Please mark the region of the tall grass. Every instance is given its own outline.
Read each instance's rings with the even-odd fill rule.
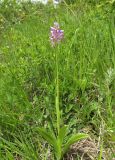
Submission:
[[[111,154],[107,155],[108,160],[114,158],[115,124],[115,116],[114,112],[115,96],[114,97],[115,89],[115,31],[114,12],[112,4],[100,6],[91,6],[81,2],[72,6],[62,5],[55,10],[51,5],[46,6],[29,4],[22,4],[18,6],[15,3],[15,6],[4,4],[0,7],[0,61],[0,134],[0,160],[12,160],[19,158],[23,160],[54,159],[50,146],[45,142],[35,130],[39,126],[50,127],[55,130],[56,122],[60,121],[59,116],[56,121],[55,102],[55,58],[54,49],[50,46],[49,37],[49,29],[54,21],[58,21],[65,32],[65,37],[60,49],[56,51],[59,56],[58,63],[59,61],[58,72],[57,91],[59,100],[57,106],[60,107],[60,114],[63,120],[60,125],[69,123],[69,133],[75,133],[84,129],[91,128],[88,132],[91,135],[95,135],[96,139],[101,138],[99,141],[100,149],[99,159],[101,159],[102,150],[106,149],[106,146],[110,146]],[[100,133],[101,127],[104,130]]]

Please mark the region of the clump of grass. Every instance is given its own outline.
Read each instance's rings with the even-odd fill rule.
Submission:
[[[39,135],[35,130],[38,127],[44,126],[46,129],[50,128],[55,130],[56,123],[55,100],[55,56],[54,51],[50,45],[49,38],[49,28],[54,21],[58,21],[65,32],[65,37],[60,49],[57,53],[59,56],[59,65],[58,69],[60,89],[59,91],[60,99],[59,103],[60,111],[63,121],[60,125],[69,124],[69,135],[78,132],[83,132],[87,133],[96,140],[97,140],[100,153],[97,158],[101,158],[103,152],[109,145],[108,154],[109,159],[114,158],[115,127],[114,122],[115,116],[114,112],[115,68],[115,41],[114,36],[115,32],[113,3],[108,6],[105,4],[101,6],[90,6],[81,2],[75,6],[61,5],[56,10],[50,5],[46,6],[30,4],[31,3],[18,5],[13,3],[11,5],[3,3],[0,7],[0,36],[0,71],[0,123],[0,159],[6,160],[11,159],[36,159],[34,160],[43,159],[54,159],[51,148]],[[14,5],[11,10],[10,11],[12,5]]]

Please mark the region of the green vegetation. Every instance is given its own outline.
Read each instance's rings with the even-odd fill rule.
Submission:
[[[70,145],[79,140],[89,135],[90,139],[94,140],[98,151],[95,159],[100,160],[104,158],[107,160],[113,160],[115,157],[115,75],[115,1],[86,1],[67,1],[62,3],[55,9],[50,2],[47,6],[40,4],[23,3],[18,4],[14,1],[7,1],[0,5],[0,160],[55,160],[60,158],[70,160],[66,158],[69,153]],[[50,29],[50,28],[56,20],[64,31],[64,40],[56,47],[51,47],[49,39]],[[80,155],[78,150],[74,156],[75,160],[79,160],[84,155]]]

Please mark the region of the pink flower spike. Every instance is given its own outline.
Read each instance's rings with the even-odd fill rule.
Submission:
[[[64,30],[61,30],[58,23],[56,22],[54,22],[54,26],[50,28],[50,39],[52,46],[54,46],[61,41],[64,37]]]

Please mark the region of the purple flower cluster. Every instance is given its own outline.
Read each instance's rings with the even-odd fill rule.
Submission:
[[[64,31],[62,30],[60,30],[59,24],[56,22],[54,22],[54,26],[50,28],[50,39],[52,46],[54,46],[62,40],[64,36]]]

